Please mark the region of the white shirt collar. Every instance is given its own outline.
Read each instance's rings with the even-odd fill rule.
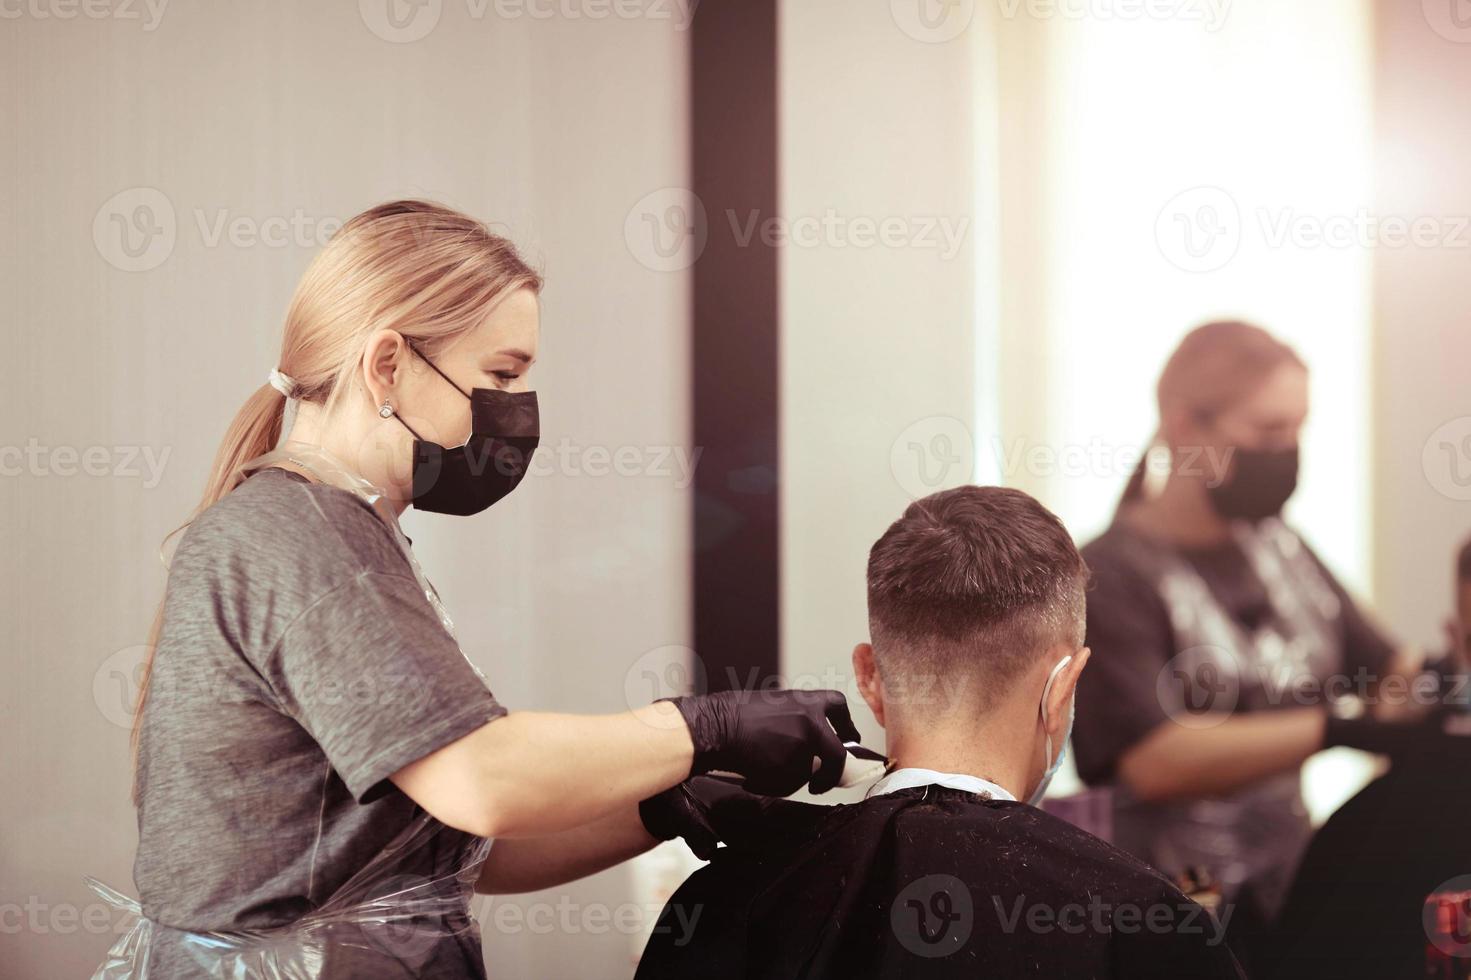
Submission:
[[[1016,802],[1016,798],[1001,786],[982,778],[966,774],[944,773],[922,768],[900,768],[880,779],[865,793],[865,799],[910,788],[931,785],[938,785],[964,791],[986,795],[993,799]]]

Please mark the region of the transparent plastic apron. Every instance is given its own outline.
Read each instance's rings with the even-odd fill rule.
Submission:
[[[166,960],[171,971],[186,968],[189,975],[227,980],[322,980],[329,977],[412,977],[423,967],[440,973],[450,965],[439,959],[456,936],[478,951],[480,928],[468,911],[474,884],[493,842],[452,829],[425,813],[420,815],[317,909],[285,927],[224,932],[190,932],[165,926],[143,917],[139,902],[88,876],[84,880],[105,902],[135,920],[113,945],[92,980],[142,980],[156,976],[160,960]],[[242,465],[240,475],[288,461],[308,471],[320,482],[350,491],[376,510],[384,491],[357,475],[321,447],[291,441]],[[413,554],[410,543],[390,513],[387,521],[425,596],[452,637],[454,625]],[[467,963],[465,976],[483,976],[483,965]],[[406,869],[423,870],[426,865],[439,869],[430,874],[406,873]]]

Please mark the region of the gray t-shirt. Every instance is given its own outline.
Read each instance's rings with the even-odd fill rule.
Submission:
[[[264,468],[198,517],[184,534],[170,567],[162,628],[141,723],[139,759],[139,846],[134,871],[144,914],[169,930],[231,930],[283,926],[316,909],[424,811],[387,779],[390,774],[506,713],[439,620],[387,524],[358,496],[278,468]],[[445,942],[409,969],[390,960],[366,968],[375,976],[483,977],[477,932]],[[406,859],[411,874],[449,873],[478,839],[445,827],[436,847]],[[193,968],[182,960],[153,964],[161,977],[193,976]],[[160,943],[163,960],[181,956],[175,945]]]

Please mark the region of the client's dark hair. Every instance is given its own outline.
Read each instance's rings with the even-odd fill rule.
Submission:
[[[1459,584],[1471,584],[1471,538],[1462,544],[1457,557],[1457,575]]]
[[[1069,534],[1058,518],[1024,492],[998,487],[964,486],[914,501],[871,548],[867,571],[870,630],[880,671],[888,682],[892,674],[926,673],[931,680],[957,675],[979,681],[987,703],[1025,671],[1044,650],[1061,642],[1080,647],[1083,642],[1087,569]]]

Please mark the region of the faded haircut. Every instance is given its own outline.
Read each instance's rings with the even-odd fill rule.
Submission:
[[[917,691],[923,685],[938,690],[963,689],[978,692],[981,708],[993,704],[1048,649],[1060,643],[1080,648],[1084,641],[1087,568],[1068,532],[1057,517],[1024,492],[999,487],[963,486],[916,500],[871,548],[867,571],[869,625],[878,668],[885,684]]]

